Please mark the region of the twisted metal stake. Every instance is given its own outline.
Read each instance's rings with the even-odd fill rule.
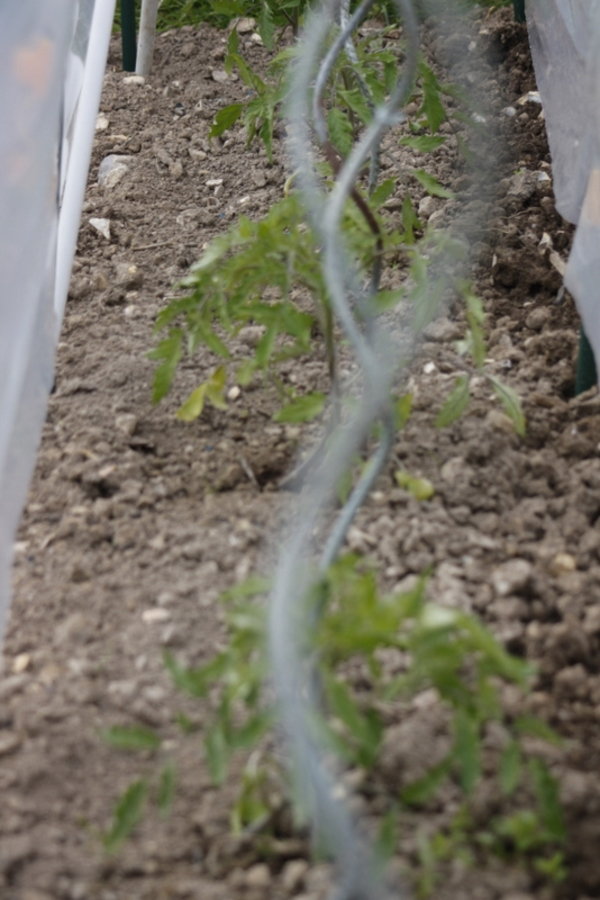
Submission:
[[[411,94],[417,70],[419,31],[413,0],[393,0],[404,28],[406,43],[404,70],[388,102],[374,109],[372,118],[345,161],[334,169],[335,181],[328,195],[316,174],[315,143],[325,150],[330,141],[323,109],[324,88],[340,53],[348,49],[352,34],[373,6],[374,0],[364,0],[350,17],[346,0],[326,0],[309,15],[292,74],[288,103],[289,151],[308,218],[319,239],[324,276],[333,312],[349,341],[359,366],[361,400],[352,419],[327,432],[327,451],[315,454],[316,464],[305,478],[305,484],[287,528],[276,569],[269,610],[268,637],[273,684],[281,725],[289,746],[298,789],[316,833],[333,856],[339,873],[335,900],[383,900],[390,896],[376,872],[373,857],[336,793],[336,778],[323,762],[324,751],[314,736],[314,715],[319,706],[319,681],[309,648],[319,619],[309,615],[305,604],[310,591],[337,556],[356,511],[367,496],[388,457],[394,438],[390,393],[398,371],[414,351],[419,333],[429,322],[448,284],[451,254],[443,248],[429,260],[435,273],[422,310],[415,310],[408,348],[400,348],[378,322],[373,301],[379,278],[375,269],[366,283],[344,241],[341,226],[342,215],[366,160],[376,158],[384,132],[403,119],[402,108]],[[375,424],[382,434],[349,498],[323,542],[321,536],[335,506],[338,480],[369,444]],[[438,0],[425,1],[437,13]],[[328,42],[335,27],[338,33]]]
[[[383,437],[339,517],[318,563],[318,573],[324,572],[336,556],[354,514],[370,490],[389,453],[393,438],[389,396],[395,369],[388,340],[377,326],[363,331],[350,298],[360,298],[362,308],[368,308],[373,291],[365,289],[341,237],[340,218],[364,162],[378,147],[385,130],[398,121],[399,108],[406,100],[414,82],[418,45],[417,23],[410,0],[398,0],[397,7],[404,21],[409,47],[405,72],[388,103],[374,111],[373,119],[340,170],[331,194],[326,198],[314,172],[313,132],[321,143],[329,139],[320,111],[321,95],[330,70],[353,30],[372,7],[373,0],[365,0],[341,31],[318,70],[316,86],[311,90],[318,61],[330,31],[339,18],[339,4],[333,0],[309,17],[291,85],[289,102],[291,139],[290,150],[309,217],[321,241],[324,271],[332,308],[353,347],[360,366],[363,383],[363,400],[353,420],[330,436],[330,446],[304,492],[277,566],[269,616],[269,641],[274,685],[283,727],[292,751],[298,783],[317,833],[331,851],[339,871],[338,900],[383,900],[386,893],[375,873],[372,855],[356,832],[348,812],[335,796],[335,779],[322,763],[322,753],[312,736],[311,719],[315,701],[313,680],[300,650],[310,626],[302,608],[313,579],[310,568],[314,537],[327,511],[334,506],[337,479],[366,444],[375,422],[383,422]]]

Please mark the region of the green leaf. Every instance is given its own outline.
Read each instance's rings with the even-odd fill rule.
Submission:
[[[244,83],[255,91],[259,96],[264,93],[266,86],[263,81],[240,54],[236,52],[229,52],[227,59],[228,65],[235,65],[239,72],[241,78]]]
[[[534,869],[545,878],[557,884],[562,882],[566,879],[568,872],[565,862],[565,857],[563,852],[559,851],[547,858],[541,857],[537,857],[534,861]]]
[[[215,407],[222,410],[228,409],[223,395],[226,381],[226,368],[222,366],[216,369],[208,380],[195,389],[177,411],[176,415],[178,419],[188,422],[194,421],[202,414],[206,399]]]
[[[455,737],[453,752],[455,762],[458,768],[462,788],[466,794],[471,794],[480,775],[481,767],[481,743],[478,722],[464,709],[459,708],[456,712],[454,721]]]
[[[413,395],[410,393],[406,393],[395,400],[394,405],[394,416],[395,426],[397,430],[402,429],[407,423],[412,412],[413,402]]]
[[[486,373],[486,375],[499,399],[505,411],[512,422],[516,432],[520,437],[524,437],[526,432],[526,420],[522,408],[520,399],[514,390],[496,377]]]
[[[159,777],[157,804],[162,815],[168,815],[172,805],[175,787],[175,770],[173,765],[169,762],[162,770]]]
[[[352,125],[347,115],[340,108],[334,107],[327,113],[327,121],[331,141],[336,149],[344,159],[351,150],[354,139]]]
[[[203,383],[191,393],[183,404],[181,405],[176,414],[177,418],[183,421],[190,422],[198,418],[203,413],[207,390],[207,383]]]
[[[500,758],[499,771],[499,778],[502,791],[509,796],[514,793],[521,780],[522,770],[522,757],[520,748],[517,742],[513,740],[504,749]]]
[[[399,839],[399,821],[398,823],[399,811],[397,808],[392,808],[381,819],[375,844],[377,858],[384,862],[391,860],[397,850]]]
[[[204,697],[210,686],[221,677],[230,666],[231,662],[229,654],[224,651],[218,654],[205,665],[199,668],[192,668],[181,666],[170,652],[166,651],[163,656],[164,663],[175,684],[178,688],[194,697]]]
[[[369,197],[369,202],[372,208],[376,210],[383,206],[388,199],[394,194],[397,184],[396,179],[391,178],[385,180],[379,185],[377,187]]]
[[[227,410],[227,404],[224,398],[227,374],[224,366],[219,366],[213,373],[207,383],[207,398],[214,407],[223,410]]]
[[[292,401],[281,408],[273,417],[276,422],[285,423],[295,423],[304,422],[312,420],[322,413],[327,399],[325,394],[321,392],[314,392],[302,396]]]
[[[209,133],[209,137],[216,137],[221,135],[228,130],[238,121],[244,110],[243,104],[239,103],[235,103],[226,106],[217,112],[211,129]]]
[[[401,798],[403,802],[410,806],[419,806],[427,802],[447,776],[451,769],[451,757],[448,756],[438,764],[434,766],[421,778],[404,788],[401,792]]]
[[[332,715],[340,720],[347,727],[350,737],[356,742],[358,759],[361,764],[369,768],[374,764],[379,748],[383,729],[379,718],[372,708],[363,713],[347,686],[343,682],[327,674],[325,678],[328,706]]]
[[[209,268],[222,259],[226,255],[229,250],[229,246],[228,242],[218,238],[210,242],[208,246],[198,261],[192,266],[192,275],[199,273]]]
[[[415,477],[402,470],[398,470],[393,474],[397,484],[413,495],[417,500],[422,501],[430,500],[435,495],[435,488],[428,479]]]
[[[146,801],[148,789],[147,783],[143,778],[132,783],[123,794],[118,801],[113,814],[113,823],[111,829],[105,834],[103,842],[106,850],[113,853],[133,831],[141,819]]]
[[[179,329],[172,329],[168,337],[160,342],[157,348],[148,354],[148,358],[162,361],[155,371],[153,382],[152,402],[156,404],[166,396],[170,389],[174,375],[182,354],[182,349],[183,332]]]
[[[522,809],[497,821],[495,829],[500,836],[512,842],[518,853],[524,854],[528,853],[544,844],[544,838],[539,819],[534,810],[530,809]]]
[[[356,114],[360,121],[364,124],[368,123],[372,117],[371,111],[367,103],[360,90],[349,90],[339,89],[337,93],[340,100],[344,101],[350,110]]]
[[[533,757],[529,764],[533,779],[535,793],[538,803],[540,818],[549,836],[556,841],[563,841],[566,833],[563,812],[559,797],[558,783],[542,760]]]
[[[468,375],[463,375],[456,379],[454,387],[435,420],[436,427],[441,428],[446,427],[458,420],[465,410],[470,400],[470,381]]]
[[[230,749],[225,732],[221,723],[213,723],[205,738],[204,744],[205,748],[205,753],[210,774],[215,784],[219,785],[223,783],[227,773],[230,754]]]
[[[219,599],[225,602],[228,602],[266,594],[270,589],[272,585],[271,579],[254,574],[249,576],[241,582],[221,594]]]
[[[486,353],[486,346],[484,334],[485,312],[480,299],[468,285],[465,290],[465,296],[467,311],[467,319],[470,335],[470,351],[474,362],[477,368],[482,368],[485,361]]]
[[[237,749],[251,747],[255,745],[271,727],[273,723],[273,716],[271,712],[260,712],[255,715],[251,716],[246,722],[232,733],[230,742],[231,746]]]
[[[442,185],[433,175],[422,169],[412,170],[412,174],[419,182],[429,195],[436,197],[446,199],[450,199],[454,197],[454,193],[450,190]]]
[[[423,92],[423,101],[421,109],[425,116],[430,130],[435,133],[446,119],[446,115],[444,107],[441,100],[441,87],[438,80],[430,67],[422,61],[419,66],[419,73],[421,80]]]
[[[526,716],[520,716],[515,721],[515,728],[520,734],[530,736],[541,739],[555,745],[560,745],[563,739],[549,726],[544,722],[536,717]]]
[[[140,726],[114,726],[101,732],[103,739],[114,747],[125,750],[156,750],[160,747],[161,741],[154,731]]]
[[[446,142],[446,138],[440,136],[426,135],[421,136],[409,136],[403,137],[400,141],[401,145],[406,146],[418,152],[428,153],[433,151]]]
[[[262,40],[265,47],[268,51],[272,51],[274,47],[274,43],[275,25],[271,8],[268,2],[263,0],[257,22],[258,32]]]
[[[414,209],[410,196],[406,194],[403,201],[402,212],[402,223],[404,230],[404,239],[406,243],[413,244],[415,240],[414,232],[421,227],[421,223]]]

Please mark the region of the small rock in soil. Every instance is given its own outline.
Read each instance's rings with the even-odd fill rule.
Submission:
[[[17,835],[3,836],[2,845],[0,853],[0,873],[6,874],[10,874],[11,870],[33,854],[34,850],[33,840],[28,834],[19,834]]]
[[[133,158],[131,156],[110,154],[101,161],[98,171],[98,184],[103,187],[108,188],[114,188],[129,170],[129,166]]]
[[[21,740],[18,735],[12,732],[0,732],[0,757],[9,755],[19,748],[21,744]]]
[[[250,33],[254,31],[256,27],[256,20],[251,17],[242,17],[238,22],[236,26],[236,31],[240,34],[246,34]]]
[[[284,867],[281,874],[281,881],[283,888],[293,894],[303,887],[309,866],[307,861],[303,859],[290,860]]]
[[[533,568],[531,563],[523,559],[514,559],[508,561],[495,569],[492,574],[492,584],[496,593],[500,597],[506,597],[512,594],[518,594],[524,591],[530,583],[533,572]]]
[[[267,890],[272,885],[272,878],[270,870],[266,864],[260,863],[250,867],[246,872],[244,881],[247,888],[253,890]]]

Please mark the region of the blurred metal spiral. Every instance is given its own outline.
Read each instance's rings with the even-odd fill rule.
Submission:
[[[413,0],[394,0],[402,24],[405,43],[403,67],[397,84],[386,103],[372,107],[372,119],[338,168],[329,191],[316,173],[320,152],[330,141],[322,102],[327,83],[341,52],[356,60],[352,36],[374,5],[374,0],[364,0],[351,15],[346,0],[326,0],[309,13],[294,62],[288,100],[289,154],[308,219],[317,236],[325,281],[333,313],[350,344],[358,367],[358,387],[353,390],[353,399],[360,399],[351,420],[338,423],[327,435],[327,450],[314,456],[314,466],[306,473],[304,486],[289,519],[279,555],[269,607],[269,648],[273,686],[282,729],[290,750],[296,786],[319,841],[332,854],[337,870],[336,900],[381,900],[390,896],[375,868],[372,854],[338,796],[335,773],[323,763],[324,751],[314,738],[314,714],[319,705],[314,656],[308,651],[317,623],[305,607],[309,592],[337,556],[356,511],[366,498],[388,457],[395,439],[390,395],[399,370],[413,354],[419,331],[430,321],[447,284],[445,248],[432,252],[431,296],[412,320],[409,335],[399,342],[378,322],[374,301],[380,273],[361,271],[346,244],[341,225],[342,214],[366,162],[377,160],[382,139],[389,128],[403,121],[402,109],[413,92],[417,71],[420,40],[418,21]],[[370,446],[376,426],[379,437],[346,504],[334,517],[339,479]]]

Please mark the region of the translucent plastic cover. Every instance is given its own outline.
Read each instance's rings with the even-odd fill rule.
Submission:
[[[114,0],[55,0],[51,3],[21,0],[3,17],[0,32],[0,285],[0,587],[0,637],[4,628],[9,600],[9,577],[14,535],[27,490],[53,378],[54,354],[74,249],[100,87],[107,50]],[[78,123],[85,120],[86,139],[78,134]],[[97,89],[85,88],[90,80]],[[59,291],[57,274],[62,273]]]
[[[565,282],[574,297],[599,368],[600,356],[600,201],[600,0],[528,0],[526,7],[533,61],[544,110],[552,160],[554,187],[557,209],[565,219],[577,225],[573,249],[568,263]]]

